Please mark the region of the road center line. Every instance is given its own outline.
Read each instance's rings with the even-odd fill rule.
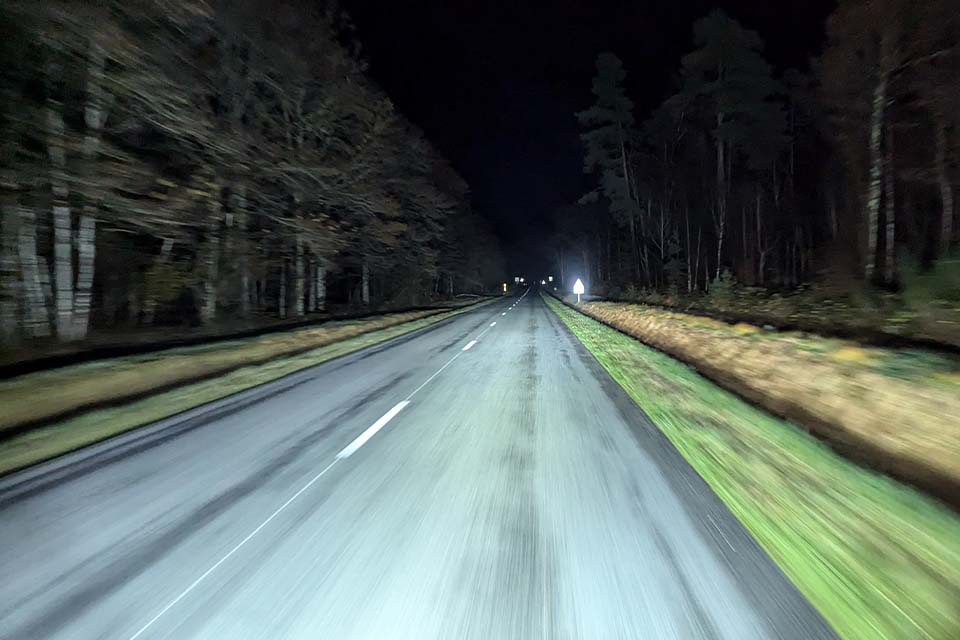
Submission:
[[[477,342],[477,340],[471,340],[467,345],[463,347],[462,351],[467,351],[473,347]]]
[[[346,447],[337,454],[336,459],[344,459],[349,457],[368,441],[403,409],[410,403],[409,400],[403,400],[392,408],[357,437]]]
[[[496,326],[497,322],[495,321],[493,322],[488,326],[492,327]]]
[[[189,594],[217,569],[252,539],[274,519],[340,461],[351,455],[371,438],[410,403],[411,398],[438,376],[456,360],[466,350],[476,344],[477,340],[473,340],[462,351],[457,353],[402,401],[395,406],[366,430],[337,455],[333,461],[324,468],[219,560],[208,569],[129,638],[129,640],[136,640],[148,630],[152,625]],[[489,326],[481,335],[489,330]]]

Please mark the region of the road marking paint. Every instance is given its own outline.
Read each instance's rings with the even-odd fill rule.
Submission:
[[[187,596],[209,576],[252,539],[341,460],[350,456],[371,438],[405,407],[410,403],[410,399],[437,377],[459,357],[462,353],[476,344],[477,340],[473,340],[412,392],[360,435],[338,454],[332,462],[325,467],[228,552],[164,607],[152,618],[132,635],[128,640],[136,640],[172,608]],[[494,321],[478,338],[496,324]],[[519,298],[521,299],[528,293],[529,289]],[[500,315],[505,316],[506,311]]]
[[[308,489],[340,460],[335,459],[285,502],[257,527],[197,579],[136,632],[128,640],[136,640],[169,610],[190,593],[210,575],[255,536],[302,494]]]
[[[344,459],[349,457],[354,453],[368,441],[403,409],[410,403],[407,399],[396,405],[369,427],[346,447],[336,455],[336,459]]]
[[[477,340],[471,340],[467,345],[462,348],[462,351],[467,351],[473,347],[477,342]]]
[[[733,546],[713,517],[708,514],[707,513],[707,517],[732,551],[737,552]]]
[[[492,327],[496,326],[497,322],[495,321],[493,322],[488,326]]]

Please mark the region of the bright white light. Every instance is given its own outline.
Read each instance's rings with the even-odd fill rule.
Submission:
[[[553,276],[548,276],[548,280],[549,282],[553,282]]]
[[[580,295],[585,293],[585,289],[583,284],[581,280],[577,279],[574,285],[573,289],[573,293]]]
[[[541,285],[545,285],[546,283],[546,281],[545,280],[541,280]]]

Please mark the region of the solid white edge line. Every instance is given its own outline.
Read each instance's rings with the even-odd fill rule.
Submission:
[[[400,411],[410,403],[408,400],[403,400],[392,408],[369,427],[336,455],[336,459],[344,459],[349,457],[354,453],[375,435],[380,430],[396,416]]]
[[[137,631],[129,640],[136,640],[160,618],[193,590],[212,573],[255,536],[294,501],[308,489],[340,460],[335,459],[277,509],[265,520],[218,561],[208,569],[189,586]]]
[[[477,340],[472,340],[468,343],[462,349],[462,351],[467,351],[473,347],[477,342]]]

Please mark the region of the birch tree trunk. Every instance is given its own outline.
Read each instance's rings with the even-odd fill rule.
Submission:
[[[885,70],[881,68],[873,94],[870,127],[869,150],[870,161],[868,190],[867,194],[866,251],[864,266],[864,274],[867,281],[871,281],[874,277],[876,266],[876,250],[879,220],[880,203],[882,192],[883,165],[882,140],[884,125],[884,117],[887,98],[887,77]]]
[[[45,337],[50,335],[50,328],[46,308],[37,253],[36,230],[36,221],[34,211],[27,207],[19,207],[19,214],[18,253],[21,267],[22,283],[24,298],[24,329],[27,336],[32,337]]]
[[[295,297],[294,304],[294,312],[296,317],[303,317],[305,314],[304,297],[305,293],[305,270],[303,244],[299,233],[296,238],[296,251],[295,272],[294,293]]]
[[[717,246],[717,256],[716,279],[719,280],[721,273],[721,269],[722,251],[726,225],[726,211],[724,210],[718,212],[715,221],[715,227],[718,239]]]
[[[953,237],[954,217],[954,199],[952,186],[948,177],[946,164],[947,144],[946,127],[940,124],[937,130],[937,151],[936,156],[937,178],[942,204],[940,239],[940,255],[946,255],[949,251]]]
[[[74,308],[74,337],[81,340],[86,337],[89,327],[93,282],[95,270],[96,238],[96,219],[86,211],[80,216],[77,240],[78,267],[76,293]]]
[[[48,99],[46,106],[48,133],[48,153],[51,164],[50,180],[53,198],[52,210],[54,234],[53,238],[56,334],[62,340],[73,340],[75,335],[73,310],[74,296],[72,215],[69,205],[69,186],[66,171],[65,127],[61,103]]]
[[[370,304],[369,275],[369,266],[364,262],[362,266],[362,271],[361,294],[362,304],[366,306]]]

